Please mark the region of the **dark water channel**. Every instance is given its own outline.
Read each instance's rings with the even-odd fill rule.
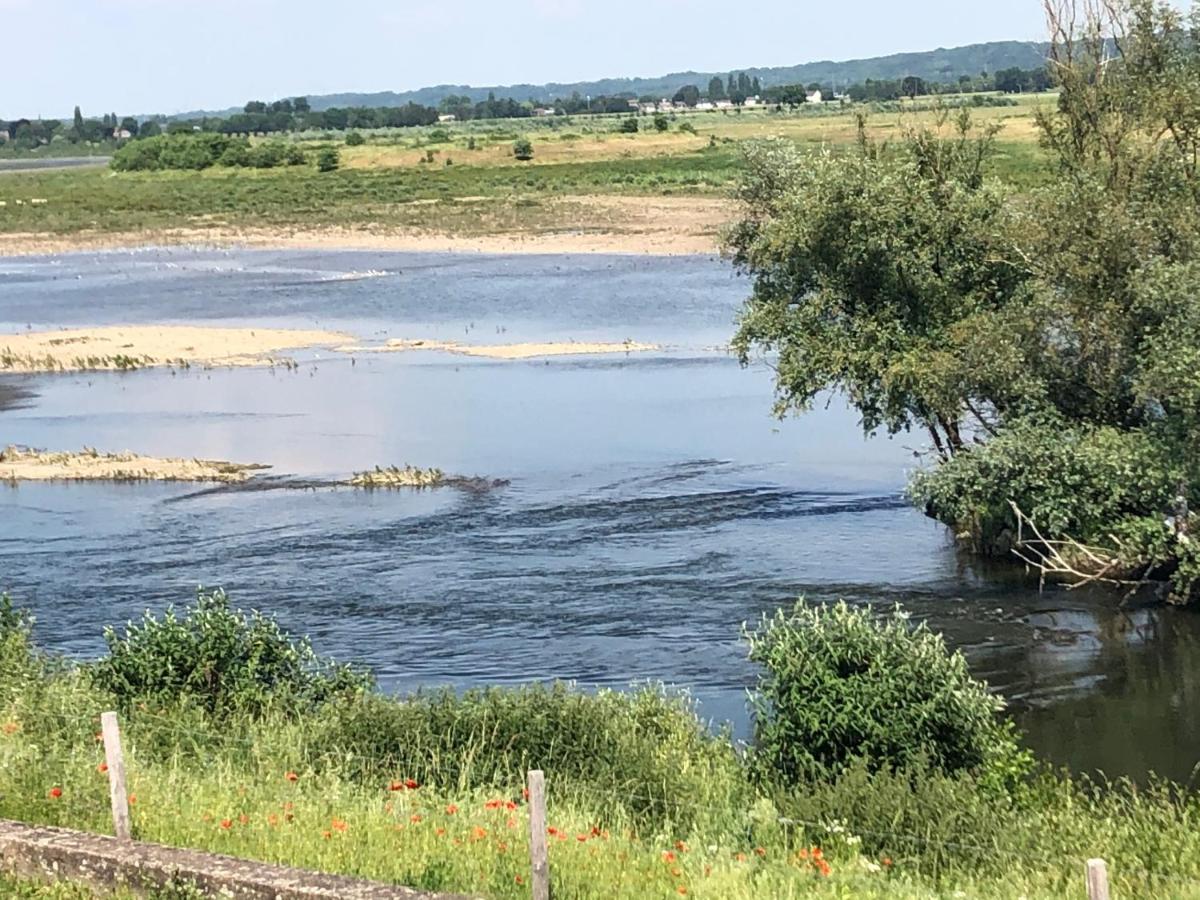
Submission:
[[[93,324],[164,322],[343,328],[370,342],[395,337],[433,337],[478,342],[631,339],[662,344],[664,351],[635,356],[499,362],[439,354],[303,355],[300,370],[160,371],[5,379],[0,395],[0,441],[58,449],[89,447],[271,463],[271,491],[150,485],[52,484],[0,488],[0,586],[37,612],[42,643],[81,656],[99,651],[101,627],[191,596],[197,585],[226,586],[239,604],[275,612],[293,631],[310,633],[321,652],[369,663],[389,689],[566,678],[595,686],[660,680],[692,690],[706,714],[745,727],[744,692],[754,678],[739,641],[739,626],[803,596],[906,607],[966,650],[977,672],[1008,696],[1034,747],[1065,765],[1141,776],[1151,769],[1185,780],[1200,757],[1200,618],[1170,611],[1120,611],[1112,594],[1042,593],[1012,569],[984,570],[956,552],[944,531],[907,506],[900,495],[918,440],[863,440],[854,415],[836,400],[800,419],[770,419],[771,381],[765,366],[743,370],[720,349],[747,285],[714,259],[161,251],[0,260],[0,331]],[[405,462],[512,481],[495,491],[375,492],[288,486],[346,476],[355,469]]]

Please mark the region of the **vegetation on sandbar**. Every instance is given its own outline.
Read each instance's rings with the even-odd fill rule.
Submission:
[[[437,468],[421,468],[405,465],[404,467],[390,466],[385,468],[377,466],[372,470],[355,473],[348,483],[352,486],[366,488],[423,488],[440,486],[446,482],[445,472]]]

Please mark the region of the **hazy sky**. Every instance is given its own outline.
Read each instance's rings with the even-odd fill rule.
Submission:
[[[720,70],[871,56],[1002,39],[1040,39],[1044,35],[1040,0],[820,0],[762,0],[756,3],[694,0],[341,0],[0,0],[0,27],[4,49],[0,72],[0,117],[68,115],[77,103],[87,115],[168,112],[239,105],[248,99],[350,91],[406,90],[439,83],[487,84],[565,82],[613,76],[653,76],[686,69]]]

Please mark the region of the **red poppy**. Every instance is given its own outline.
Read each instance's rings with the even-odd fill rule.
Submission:
[[[331,819],[331,828],[339,832],[345,832],[348,827],[347,822],[336,817]]]
[[[585,842],[592,836],[588,833],[578,834],[576,839],[580,842]]]
[[[761,857],[765,857],[767,852],[763,847],[759,846],[754,849],[755,854]]]
[[[97,767],[97,772],[102,774],[108,772],[108,766],[106,762],[101,762]]]
[[[221,820],[220,825],[221,828],[227,830],[232,827],[232,820],[227,818]]]
[[[509,811],[513,811],[517,809],[517,804],[513,801],[506,801],[505,808]]]
[[[330,840],[332,836],[332,832],[326,830],[321,833],[324,840]]]
[[[415,824],[416,823],[420,823],[422,820],[422,815],[414,813],[410,818],[410,821]]]
[[[687,895],[687,888],[683,885],[679,885],[677,888],[677,892],[681,895]]]
[[[437,836],[444,836],[447,830],[443,827],[438,827],[435,832]]]
[[[415,780],[410,778],[405,780],[404,785],[409,790],[415,790],[419,788],[419,783]]]
[[[136,805],[137,801],[137,797],[136,794],[130,794],[128,798],[129,805]]]
[[[486,802],[485,805],[485,809],[491,810],[494,809],[499,809],[502,804],[502,801],[498,799],[494,799]]]
[[[524,878],[519,874],[515,876],[515,883],[519,885],[524,885]]]
[[[681,840],[677,840],[675,843],[675,848],[679,851],[685,853],[688,851],[687,844]]]
[[[3,733],[10,735],[14,733],[20,729],[20,725],[14,721],[9,721],[4,724],[3,729]]]
[[[238,820],[240,824],[245,825],[249,823],[249,816],[243,813],[239,815]]]
[[[506,822],[506,827],[511,829],[517,827],[517,820],[510,817]]]
[[[674,852],[668,850],[662,853],[662,858],[664,862],[668,863],[672,863],[676,861],[676,856]]]
[[[58,799],[62,797],[63,792],[61,788],[56,786],[49,790],[49,797],[52,799]]]
[[[446,814],[451,815],[455,815],[458,811],[458,807],[454,804],[448,804],[445,809]]]
[[[893,864],[893,860],[889,857],[884,857],[881,862],[884,867],[891,867]]]
[[[475,840],[481,840],[486,837],[488,833],[486,829],[476,825],[472,830],[472,838]]]
[[[294,782],[298,781],[298,774],[292,771],[287,771],[284,776],[286,780],[290,782]]]

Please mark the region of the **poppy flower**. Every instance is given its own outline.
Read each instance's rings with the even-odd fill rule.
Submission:
[[[61,788],[56,786],[49,790],[49,797],[52,799],[58,799],[62,797],[63,792]]]
[[[447,815],[455,815],[458,811],[458,807],[454,804],[450,804],[445,807],[445,811]]]
[[[677,840],[675,843],[675,848],[679,851],[685,853],[688,851],[687,844],[681,840]]]
[[[435,834],[440,837],[445,835],[446,831],[445,827],[437,827]]]
[[[676,854],[670,850],[662,852],[662,858],[664,862],[668,863],[672,863],[676,861]]]
[[[332,836],[332,832],[326,830],[321,833],[324,840],[330,840]]]
[[[131,805],[136,805],[137,801],[137,794],[130,794],[128,797],[128,803]]]
[[[893,860],[889,857],[885,857],[880,861],[884,867],[891,867],[893,864]]]
[[[494,799],[486,802],[485,805],[485,809],[491,810],[495,809],[499,809],[502,804],[502,801],[498,799]]]
[[[486,829],[476,825],[472,830],[472,838],[475,840],[481,840],[486,837],[488,833]]]
[[[505,808],[509,811],[513,811],[517,809],[517,804],[513,801],[506,801]]]
[[[677,888],[677,892],[681,895],[685,895],[688,893],[687,888],[683,885],[679,885]]]
[[[410,778],[405,780],[404,784],[407,790],[415,790],[419,788],[419,783],[415,780]]]
[[[741,862],[746,862],[748,856],[743,852],[738,852],[735,856],[736,861]]]
[[[279,818],[276,814],[272,813],[267,815],[267,819],[268,825],[273,827],[278,826],[279,822]]]
[[[336,817],[331,820],[331,828],[339,832],[345,832],[348,827],[347,822]]]
[[[767,853],[766,849],[760,846],[754,849],[755,854],[761,857],[766,857]]]
[[[509,818],[506,822],[506,827],[512,829],[517,827],[517,820],[514,818]]]
[[[521,875],[517,874],[515,877],[515,883],[519,885],[524,885],[524,880]]]
[[[227,818],[220,821],[220,827],[225,830],[229,830],[232,826],[232,820]]]
[[[549,826],[547,830],[548,835],[553,837],[558,835],[559,832],[557,828],[553,826]]]
[[[674,867],[671,871],[672,875],[677,878],[681,876],[682,872],[678,867]]]
[[[96,770],[98,773],[105,774],[108,770],[108,766],[106,762],[102,762],[97,765]]]
[[[414,813],[410,818],[410,821],[415,824],[416,823],[420,823],[422,820],[422,815]]]
[[[20,726],[16,721],[8,721],[3,726],[3,732],[6,734],[11,735],[19,730]]]
[[[586,832],[581,834],[577,835],[577,840],[580,842],[585,842],[592,836]]]
[[[287,771],[284,776],[286,780],[290,782],[294,782],[298,781],[298,775],[293,771]]]
[[[243,813],[239,815],[238,820],[240,824],[245,825],[249,823],[249,816]]]

